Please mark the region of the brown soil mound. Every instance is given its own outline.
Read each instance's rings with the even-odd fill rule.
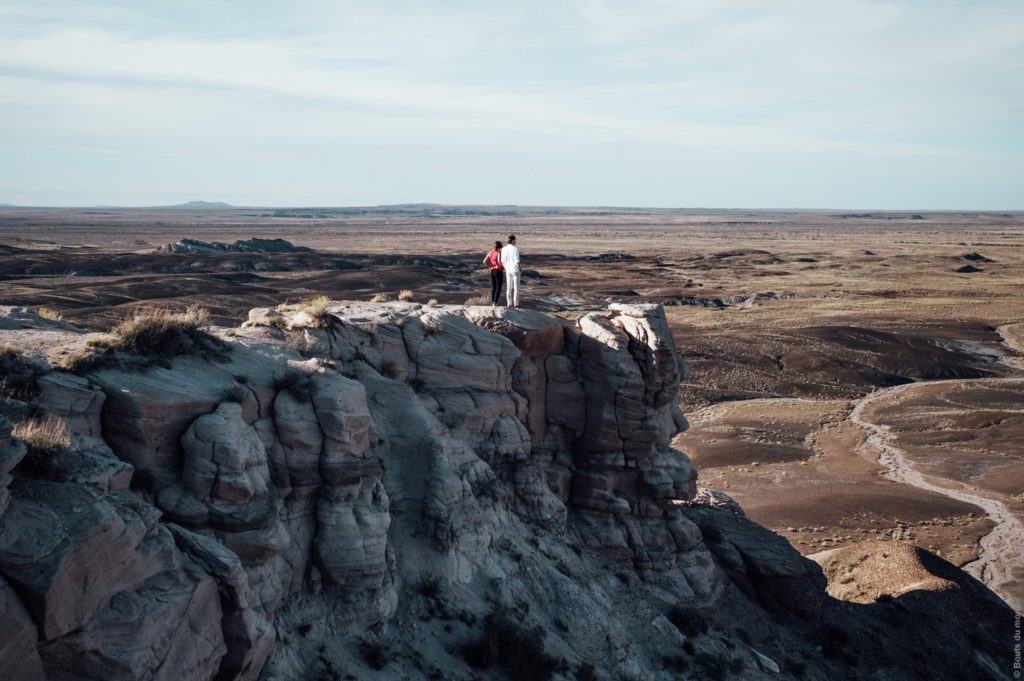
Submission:
[[[959,588],[966,575],[954,566],[935,555],[920,548],[894,541],[866,541],[861,543],[810,556],[821,565],[828,578],[828,593],[837,599],[859,603],[872,603],[886,596],[894,598],[916,590],[943,591]]]

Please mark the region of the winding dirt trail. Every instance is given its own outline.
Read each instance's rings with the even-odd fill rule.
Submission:
[[[865,408],[876,402],[894,397],[915,387],[970,383],[981,379],[956,379],[906,384],[873,392],[858,402],[850,414],[849,420],[867,431],[867,442],[879,449],[878,462],[885,467],[887,476],[897,481],[980,507],[996,525],[979,543],[980,556],[962,568],[982,581],[1017,610],[1024,606],[1005,587],[1015,580],[1012,571],[1014,566],[1024,565],[1024,524],[1000,501],[961,489],[942,486],[929,481],[923,474],[911,467],[901,450],[892,444],[888,426],[876,424],[862,417]],[[1023,381],[1022,377],[1001,379],[983,379],[987,381]]]

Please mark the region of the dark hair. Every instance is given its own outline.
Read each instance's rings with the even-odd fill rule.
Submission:
[[[502,247],[502,245],[501,241],[495,241],[494,246],[495,249],[499,249],[499,251]]]
[[[516,239],[515,235],[510,235],[508,238],[508,242],[510,243],[514,243],[516,240]]]

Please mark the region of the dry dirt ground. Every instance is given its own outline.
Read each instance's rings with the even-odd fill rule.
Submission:
[[[1024,517],[1024,387],[1008,378],[1021,376],[1024,311],[1024,213],[872,213],[845,211],[719,211],[405,206],[361,209],[228,209],[224,210],[0,209],[0,304],[53,307],[69,322],[102,331],[140,306],[202,304],[221,322],[237,323],[249,308],[323,295],[338,299],[363,299],[410,289],[417,301],[461,302],[486,291],[487,273],[478,264],[493,239],[515,232],[524,257],[523,304],[572,316],[610,299],[664,301],[689,373],[679,399],[693,426],[676,443],[695,460],[704,483],[732,494],[755,520],[787,536],[800,551],[810,554],[842,547],[867,538],[918,544],[968,568],[986,551],[1005,563],[983,575],[1018,610],[1024,609],[1024,574],[1012,562],[1013,524]],[[285,238],[313,253],[184,255],[157,252],[155,247],[187,237],[228,242],[251,237]],[[1008,533],[1010,544],[984,540],[995,528]],[[902,391],[898,385],[941,380]],[[1006,511],[1005,517],[991,513],[991,503]]]

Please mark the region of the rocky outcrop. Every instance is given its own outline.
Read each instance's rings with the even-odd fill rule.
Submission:
[[[700,505],[681,506],[684,515],[699,527],[705,543],[733,582],[746,593],[772,610],[782,610],[806,617],[812,615],[820,605],[826,589],[826,578],[819,566],[797,554],[784,538],[754,523],[742,515],[730,510]]]
[[[371,650],[386,626],[403,632],[408,675],[429,653],[454,665],[454,630],[467,637],[490,610],[537,605],[530,616],[563,633],[561,654],[581,665],[589,654],[622,677],[658,678],[666,653],[650,652],[694,636],[673,612],[709,613],[729,602],[812,618],[824,595],[823,573],[780,538],[748,521],[724,495],[697,494],[695,468],[670,442],[687,425],[675,398],[684,370],[660,305],[611,305],[572,322],[525,310],[337,302],[316,319],[304,312],[255,312],[241,328],[219,333],[232,349],[218,357],[186,356],[148,366],[107,364],[81,377],[52,369],[40,376],[36,409],[68,423],[73,444],[44,469],[20,465],[26,449],[0,418],[0,592],[6,604],[0,668],[24,659],[24,678],[278,679],[335,674],[330,650]],[[442,614],[462,623],[436,629],[433,645],[417,626]],[[460,595],[449,607],[439,605],[440,591]]]
[[[296,246],[286,240],[278,238],[272,239],[251,238],[246,240],[239,240],[230,244],[219,242],[207,242],[195,239],[186,238],[174,243],[167,244],[159,249],[170,253],[281,253],[310,252],[311,248]]]

